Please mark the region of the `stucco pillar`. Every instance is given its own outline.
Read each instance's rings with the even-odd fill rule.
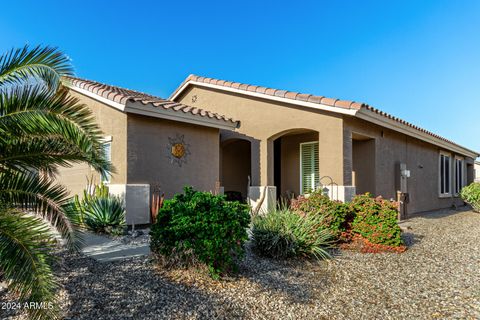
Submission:
[[[273,141],[266,139],[262,139],[260,142],[260,185],[265,186],[274,186],[274,173],[273,152],[274,152],[273,147]]]
[[[353,186],[352,171],[353,173],[353,159],[352,132],[348,128],[344,128],[343,133],[343,175],[344,179],[343,184],[347,186]]]
[[[344,170],[343,133],[343,127],[342,130],[319,130],[319,172],[320,178],[324,176],[328,176],[332,178],[334,182],[341,186],[344,186]]]
[[[351,200],[355,194],[355,186],[352,185],[352,151],[351,132],[344,129],[341,124],[333,130],[319,130],[319,170],[320,178],[326,176],[331,177],[333,181],[336,185],[328,185],[329,179],[325,178],[320,181],[328,190],[327,193],[331,199],[347,202]]]
[[[252,175],[254,174],[253,168],[257,167],[259,171],[259,180],[257,185],[254,178],[252,181],[252,185],[249,189],[249,203],[253,210],[258,209],[263,213],[264,213],[271,209],[275,208],[276,204],[276,188],[274,185],[274,174],[273,141],[266,139],[258,141],[258,154],[254,153],[253,150],[257,148],[252,148]],[[254,165],[253,161],[258,158],[258,162]]]
[[[261,179],[260,175],[261,171],[260,148],[260,141],[252,138],[251,143],[251,184],[252,186],[256,186],[260,185],[260,181]]]

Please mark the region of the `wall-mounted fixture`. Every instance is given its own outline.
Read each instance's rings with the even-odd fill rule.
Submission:
[[[402,169],[401,172],[401,176],[406,178],[410,178],[410,170],[406,169]]]

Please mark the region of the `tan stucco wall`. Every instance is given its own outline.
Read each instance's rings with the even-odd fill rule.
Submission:
[[[475,161],[474,168],[474,179],[476,182],[480,182],[480,163],[476,162]]]
[[[195,87],[189,87],[181,96],[177,97],[176,101],[220,113],[241,121],[241,126],[238,130],[239,133],[258,142],[258,150],[255,146],[252,151],[252,157],[258,157],[260,164],[259,173],[252,166],[252,185],[273,185],[274,176],[273,169],[273,140],[285,133],[299,129],[306,129],[318,132],[319,136],[319,150],[320,176],[329,175],[340,185],[344,185],[344,178],[343,161],[337,161],[343,158],[343,133],[342,116],[318,110],[256,98],[220,91],[214,89]]]
[[[369,168],[371,179],[363,189],[369,188],[377,194],[387,198],[396,198],[399,163],[406,163],[412,175],[408,180],[408,191],[410,195],[410,202],[407,206],[408,213],[412,213],[449,207],[453,204],[461,205],[462,201],[458,197],[440,198],[438,192],[439,175],[438,166],[439,147],[408,136],[347,115],[341,115],[269,100],[247,96],[211,88],[192,86],[187,88],[176,100],[180,102],[220,113],[241,121],[241,127],[237,130],[239,134],[252,141],[252,159],[257,158],[260,165],[258,172],[252,161],[252,185],[273,185],[273,140],[286,133],[293,132],[297,129],[306,129],[318,132],[320,176],[330,175],[338,185],[352,186],[353,157],[352,132],[372,138],[373,150],[374,172]],[[288,173],[292,176],[286,179],[282,177],[282,189],[286,190],[297,184],[298,175],[294,171],[298,167],[292,159],[294,164]],[[467,182],[473,181],[473,167],[471,167]],[[465,158],[467,164],[474,161],[470,158]],[[370,158],[363,154],[365,159]],[[257,148],[253,142],[257,142]]]
[[[162,192],[164,192],[167,198],[172,197],[176,192],[181,192],[184,186],[190,185],[199,190],[208,191],[214,191],[216,182],[219,181],[219,130],[212,128],[138,115],[128,114],[128,167],[127,184],[144,184],[159,185]],[[188,146],[190,153],[186,158],[186,162],[180,166],[170,161],[171,150],[169,138],[177,139],[177,135],[184,135],[184,141]]]
[[[353,173],[352,182],[356,187],[356,194],[362,194],[368,192],[374,194],[376,193],[376,182],[375,141],[373,138],[368,140],[354,140],[352,144],[352,167]]]
[[[80,103],[86,104],[92,112],[98,125],[99,125],[105,136],[111,136],[111,149],[112,163],[116,170],[111,179],[111,184],[126,184],[126,115],[120,111],[103,103],[91,98],[70,90],[70,95],[79,99]],[[95,182],[98,182],[100,177],[98,173],[93,170],[86,164],[76,164],[69,168],[59,168],[58,181],[67,187],[72,195],[81,193],[85,187],[87,182],[87,176],[89,179],[93,176]]]
[[[381,195],[385,198],[396,198],[398,179],[399,163],[406,163],[407,167],[411,172],[411,176],[407,181],[408,192],[410,196],[410,202],[407,206],[408,214],[449,207],[453,204],[460,205],[464,203],[457,197],[439,198],[439,156],[440,148],[436,146],[356,118],[345,117],[345,139],[351,139],[352,132],[368,136],[375,139],[375,195]],[[472,162],[472,158],[465,158],[466,162]],[[351,167],[350,163],[345,167]],[[345,145],[349,144],[346,140]],[[346,159],[347,162],[352,160]],[[351,173],[347,172],[346,176]],[[452,157],[456,154],[452,153]]]

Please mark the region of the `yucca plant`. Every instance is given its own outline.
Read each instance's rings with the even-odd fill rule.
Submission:
[[[67,90],[61,86],[61,77],[73,75],[73,70],[68,57],[56,48],[42,47],[30,48],[26,46],[20,49],[13,49],[0,57],[0,273],[8,285],[8,290],[19,297],[21,303],[28,302],[45,303],[52,308],[27,309],[31,319],[59,319],[58,307],[55,292],[57,285],[51,269],[52,255],[56,237],[60,235],[71,249],[77,248],[79,236],[76,224],[78,220],[76,212],[69,203],[68,193],[64,187],[56,184],[54,178],[58,166],[69,166],[73,163],[86,162],[102,174],[109,173],[110,164],[103,155],[102,135],[89,109],[68,95]]]
[[[253,218],[251,232],[252,249],[259,254],[267,257],[284,259],[295,257],[312,257],[318,259],[328,259],[330,255],[327,250],[331,243],[332,233],[327,229],[323,227],[322,218],[320,215],[300,215],[285,206],[279,208],[275,208],[262,215],[258,215]]]

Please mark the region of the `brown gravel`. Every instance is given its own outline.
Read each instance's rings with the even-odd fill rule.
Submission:
[[[180,270],[167,271],[156,268],[148,258],[101,264],[80,256],[67,256],[58,273],[65,288],[63,292],[67,319],[480,319],[480,214],[471,212],[441,211],[412,219],[402,224],[409,250],[402,254],[364,254],[344,251],[328,262],[314,262],[304,261],[280,262],[261,258],[249,253],[243,262],[238,277],[218,282],[211,280],[200,272]]]

